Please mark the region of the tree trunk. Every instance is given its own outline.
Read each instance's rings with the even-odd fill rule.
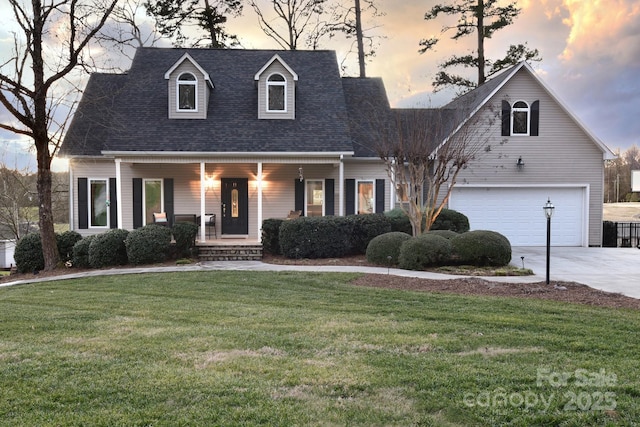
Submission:
[[[357,47],[358,51],[359,73],[359,78],[366,78],[365,61],[365,56],[363,44],[363,34],[361,17],[361,13],[360,0],[355,0],[355,7],[356,29]]]
[[[478,3],[476,15],[478,22],[477,30],[478,44],[478,86],[482,85],[485,81],[485,71],[484,38],[484,24],[483,20],[484,16],[484,5],[483,0],[478,0]]]
[[[51,156],[49,150],[49,142],[47,111],[47,88],[44,82],[44,76],[45,72],[44,65],[42,40],[44,24],[43,15],[40,2],[34,1],[33,50],[31,57],[33,61],[32,67],[34,75],[34,114],[33,137],[36,150],[38,171],[37,176],[37,186],[39,202],[39,224],[45,268],[46,272],[55,269],[59,261],[59,256],[54,228],[51,198],[52,177],[51,172]]]

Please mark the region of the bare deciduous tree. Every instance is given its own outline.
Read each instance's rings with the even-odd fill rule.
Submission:
[[[390,117],[376,120],[369,123],[373,130],[373,146],[376,153],[385,163],[388,174],[394,185],[401,201],[399,206],[408,216],[415,236],[429,230],[442,210],[447,204],[459,173],[485,151],[496,116],[491,107],[487,106],[473,114],[459,102],[455,109],[396,109],[391,111]]]
[[[0,217],[0,239],[17,241],[25,235],[38,220],[36,202],[35,177],[31,175],[3,167],[0,171]]]
[[[84,62],[83,54],[91,41],[104,25],[116,5],[117,0],[59,0],[55,2],[8,0],[20,32],[14,33],[13,53],[0,61],[0,102],[14,118],[14,122],[0,123],[0,128],[32,139],[37,159],[37,186],[39,213],[39,224],[46,270],[55,269],[59,259],[55,235],[51,193],[52,183],[51,162],[57,152],[72,109],[64,100],[76,89],[73,85],[69,86],[71,73]]]

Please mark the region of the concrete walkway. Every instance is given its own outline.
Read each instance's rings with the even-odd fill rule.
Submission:
[[[640,250],[633,248],[567,248],[561,247],[551,249],[551,280],[573,281],[606,291],[619,293],[636,298],[640,298]],[[28,283],[91,277],[108,275],[165,272],[226,270],[243,271],[303,271],[326,272],[352,272],[388,274],[404,277],[414,277],[441,280],[462,277],[436,273],[362,266],[305,266],[268,264],[257,261],[226,261],[222,262],[206,262],[181,266],[159,267],[138,267],[89,271],[60,276],[46,277],[2,283],[0,287],[5,287]],[[512,264],[521,267],[523,260],[525,267],[533,270],[535,274],[531,276],[483,277],[488,280],[509,283],[530,283],[544,281],[546,276],[546,247],[513,247]]]

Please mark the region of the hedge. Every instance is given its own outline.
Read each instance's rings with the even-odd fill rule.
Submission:
[[[29,233],[17,242],[14,252],[14,259],[16,262],[17,271],[21,273],[32,272],[36,272],[44,269],[45,264],[42,249],[41,237],[39,233]]]
[[[350,236],[353,229],[353,223],[344,217],[303,217],[286,221],[281,224],[279,234],[280,245],[282,254],[289,258],[320,258],[343,257],[351,252]]]
[[[171,241],[171,230],[167,227],[151,224],[134,230],[129,233],[125,242],[126,249],[129,262],[134,265],[163,262],[167,257]]]
[[[89,248],[92,241],[97,235],[91,235],[81,239],[74,245],[73,250],[73,254],[72,263],[74,267],[81,268],[88,268],[91,266],[89,260]]]
[[[195,245],[195,241],[198,230],[198,225],[192,222],[176,222],[171,229],[171,231],[176,243],[176,253],[177,257],[191,257]]]
[[[285,220],[278,218],[273,218],[264,220],[262,226],[262,238],[263,252],[274,255],[279,255],[281,254],[279,238],[279,233],[281,225]]]
[[[109,266],[125,265],[128,261],[125,241],[129,233],[126,229],[113,229],[95,236],[89,246],[89,264],[94,268],[101,268]]]

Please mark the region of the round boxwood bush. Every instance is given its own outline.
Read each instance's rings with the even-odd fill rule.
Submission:
[[[447,230],[431,230],[427,232],[428,234],[435,235],[446,238],[448,240],[450,240],[459,235],[455,231]]]
[[[171,232],[169,228],[159,225],[152,224],[136,229],[130,232],[125,242],[127,256],[130,263],[135,265],[162,262],[166,259],[169,249],[171,241]]]
[[[171,230],[176,243],[176,253],[178,257],[187,257],[191,256],[192,249],[195,247],[195,241],[199,226],[192,222],[179,222],[174,224]]]
[[[503,235],[495,231],[481,230],[476,230],[460,234],[451,241],[455,255],[460,263],[478,266],[503,266],[508,264],[511,260],[512,253],[510,241]]]
[[[44,269],[44,259],[42,251],[42,247],[41,238],[39,233],[29,233],[17,242],[14,252],[14,259],[16,262],[17,271],[21,273],[30,272],[36,272]]]
[[[450,260],[452,251],[452,243],[447,239],[435,234],[427,233],[420,236],[412,238],[406,241],[401,245],[399,257],[399,267],[403,269],[412,270],[422,270],[430,266],[447,264]]]
[[[113,229],[95,236],[89,246],[89,264],[94,268],[101,268],[109,266],[123,265],[127,264],[127,255],[125,241],[129,233],[127,230],[119,229]]]
[[[75,244],[83,238],[77,231],[68,230],[60,234],[56,234],[57,245],[60,256],[62,262],[66,262],[72,260],[73,256],[73,249]]]
[[[450,230],[459,233],[463,233],[469,231],[470,227],[468,218],[463,214],[455,210],[444,208],[440,213],[430,228],[432,230]]]
[[[400,248],[403,243],[411,238],[410,234],[402,232],[390,232],[378,236],[372,239],[367,247],[366,254],[367,261],[374,264],[389,266],[394,266],[398,265],[398,259],[400,252]]]
[[[89,248],[92,241],[95,237],[95,235],[91,235],[83,238],[76,243],[73,248],[73,252],[72,263],[74,267],[81,268],[88,268],[91,266],[89,260]]]

